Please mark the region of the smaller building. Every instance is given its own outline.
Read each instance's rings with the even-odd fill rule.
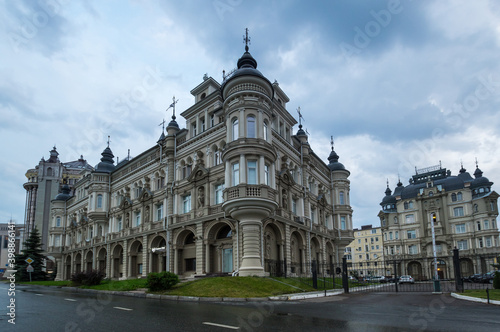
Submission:
[[[9,238],[13,234],[15,234],[14,249],[14,254],[19,254],[22,249],[23,241],[24,227],[11,221],[12,222],[6,223],[0,223],[0,278],[5,278],[9,276],[5,271],[9,270],[8,263],[9,243],[11,242]]]
[[[359,277],[382,276],[386,274],[384,266],[383,241],[381,227],[372,227],[372,225],[365,225],[358,229],[354,229],[354,240],[346,247],[345,256],[351,271],[357,271]]]

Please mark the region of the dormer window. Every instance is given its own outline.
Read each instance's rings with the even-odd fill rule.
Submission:
[[[205,92],[201,94],[200,99],[201,100],[205,98],[206,98],[206,93]]]

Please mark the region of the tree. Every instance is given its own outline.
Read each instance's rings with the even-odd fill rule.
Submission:
[[[31,258],[33,261],[31,264],[34,270],[31,274],[31,281],[40,280],[46,280],[47,274],[43,269],[46,256],[42,254],[43,250],[41,248],[42,245],[40,235],[36,227],[31,231],[29,238],[24,242],[24,247],[22,254],[16,255],[15,259],[17,263],[15,263],[17,272],[15,273],[16,281],[29,281],[30,279],[29,273],[27,272],[27,268],[28,264],[25,259]]]

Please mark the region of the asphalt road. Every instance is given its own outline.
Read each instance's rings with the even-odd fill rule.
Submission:
[[[55,288],[24,286],[17,286],[15,296],[9,296],[7,284],[0,284],[0,307],[5,313],[0,316],[0,331],[138,331],[308,331],[496,331],[500,325],[500,306],[473,303],[455,299],[447,295],[434,295],[427,293],[367,293],[353,294],[299,301],[271,302],[255,302],[213,303],[162,301],[150,299],[108,295],[75,293]],[[15,325],[10,325],[7,306],[11,298],[15,299]]]

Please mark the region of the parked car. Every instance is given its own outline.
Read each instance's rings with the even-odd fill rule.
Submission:
[[[385,277],[386,276],[368,276],[370,277],[366,277],[366,280],[370,282],[382,282],[380,283],[386,282]]]
[[[399,278],[399,282],[400,284],[405,283],[409,283],[413,284],[414,282],[414,278],[409,275],[404,275]]]
[[[495,276],[495,271],[491,271],[491,272],[486,273],[481,276],[480,281],[482,283],[488,283],[492,284]]]
[[[387,279],[387,282],[391,283],[395,283],[399,281],[399,277],[390,277],[385,279]]]
[[[469,282],[473,282],[476,283],[480,282],[481,278],[482,278],[482,274],[478,273],[478,274],[471,275],[469,278]]]

